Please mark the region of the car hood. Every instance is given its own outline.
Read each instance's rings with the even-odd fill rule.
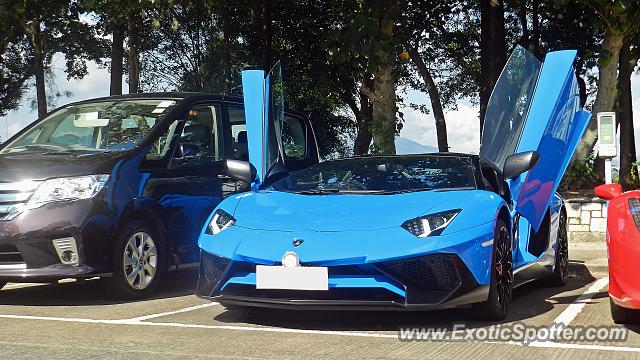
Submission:
[[[14,154],[6,154],[0,155],[0,182],[6,182],[28,180],[43,180],[48,178],[74,176],[106,173],[110,173],[116,161],[123,157],[122,153],[60,154],[16,153]]]
[[[255,193],[246,193],[238,204],[234,216],[237,221],[236,225],[252,229],[261,230],[293,231],[300,230],[323,231],[366,231],[400,226],[405,221],[419,216],[426,213],[432,208],[447,201],[450,196],[449,192],[427,191],[389,195],[309,195],[272,191]]]

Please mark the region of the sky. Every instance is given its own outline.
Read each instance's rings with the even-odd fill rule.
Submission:
[[[64,57],[60,55],[53,60],[53,72],[56,86],[61,93],[69,91],[71,96],[58,99],[56,103],[56,107],[72,102],[109,95],[109,73],[107,69],[101,68],[94,62],[88,63],[89,74],[81,80],[67,80],[64,70]],[[465,101],[461,101],[458,105],[456,110],[450,110],[445,113],[447,124],[448,141],[451,151],[466,153],[477,153],[479,148],[479,131],[478,108]],[[434,117],[430,114],[426,114],[411,108],[403,108],[405,123],[400,136],[428,146],[437,146]],[[36,119],[38,113],[31,108],[30,103],[35,94],[35,90],[28,92],[18,109],[10,112],[4,117],[0,117],[0,137],[3,141]],[[640,75],[634,74],[632,78],[632,88],[634,103],[634,126],[636,130],[636,143],[640,146]],[[416,91],[408,91],[405,103],[426,104],[430,108],[429,98],[426,94]],[[126,93],[127,85],[123,80],[123,89]]]

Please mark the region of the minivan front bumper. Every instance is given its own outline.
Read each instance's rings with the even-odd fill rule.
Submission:
[[[110,248],[107,244],[114,228],[112,217],[100,210],[106,208],[99,197],[90,199],[48,204],[38,208],[27,210],[11,220],[0,222],[0,281],[25,282],[46,282],[55,281],[65,278],[84,278],[110,275]],[[54,245],[53,240],[71,238],[75,241],[78,259],[77,264],[71,265],[63,264]]]

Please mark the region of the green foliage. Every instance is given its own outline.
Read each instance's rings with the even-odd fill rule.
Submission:
[[[599,184],[598,174],[595,169],[595,153],[592,153],[586,161],[576,161],[574,166],[569,169],[565,174],[559,186],[558,190],[561,191],[571,190],[590,189]]]
[[[413,47],[417,49],[421,57],[428,66],[435,80],[444,108],[455,109],[459,99],[464,98],[476,103],[478,97],[480,72],[479,53],[479,15],[475,2],[463,0],[443,1],[409,2],[405,4],[398,31],[405,47]],[[407,85],[414,89],[427,93],[426,85],[420,78],[412,62],[407,62],[401,80],[401,85]],[[415,108],[426,113],[425,109],[416,104],[410,104]]]
[[[44,72],[49,74],[54,54],[64,54],[66,60],[65,69],[68,78],[83,78],[87,73],[87,61],[95,61],[99,63],[106,54],[106,41],[98,38],[94,27],[80,19],[81,14],[85,14],[85,10],[79,3],[60,0],[51,1],[19,0],[8,0],[0,2],[0,31],[4,35],[0,40],[0,116],[17,107],[22,99],[29,81],[34,75],[34,52],[32,38],[31,23],[37,20],[40,24],[40,36],[37,40],[42,44]]]
[[[640,167],[640,162],[632,162],[631,165],[629,180],[630,180],[630,184],[628,184],[631,188],[636,189],[640,188],[640,178],[638,170],[639,165]]]
[[[31,69],[24,53],[23,49],[26,44],[18,42],[5,45],[0,56],[0,116],[4,116],[10,110],[17,108],[25,92],[28,79],[31,77]]]
[[[355,132],[365,130],[378,135],[382,132],[398,133],[404,121],[399,111],[392,120],[362,111],[378,95],[375,80],[383,67],[392,67],[398,106],[403,106],[403,96],[408,89],[428,92],[413,63],[399,57],[406,49],[416,49],[429,68],[445,109],[454,109],[460,99],[478,102],[480,59],[480,14],[477,0],[441,0],[419,1],[397,0],[291,0],[273,0],[271,8],[272,30],[271,63],[282,61],[286,107],[309,116],[316,130],[322,156],[327,157],[349,154]],[[87,73],[87,60],[108,61],[110,41],[106,40],[115,28],[133,24],[132,30],[140,56],[142,90],[147,91],[202,91],[241,96],[240,71],[247,67],[264,67],[266,42],[264,2],[252,0],[225,1],[221,0],[80,0],[68,1],[5,0],[0,3],[0,30],[4,36],[0,38],[0,116],[19,104],[33,76],[33,53],[29,43],[29,24],[35,17],[42,22],[42,40],[45,50],[45,71],[50,67],[54,54],[65,54],[65,70],[69,78],[81,78]],[[509,50],[520,44],[543,54],[548,51],[570,48],[578,49],[577,70],[583,76],[607,55],[599,50],[606,29],[627,33],[637,32],[640,24],[638,0],[538,0],[539,7],[534,9],[532,0],[505,1],[506,44]],[[578,185],[590,181],[592,170],[587,163],[568,173],[565,182]],[[387,151],[376,144],[370,150],[375,153]],[[596,91],[592,76],[591,87],[582,92]],[[427,107],[408,104],[426,113]],[[534,23],[539,25],[537,39],[534,33]],[[394,121],[396,126],[385,126]]]

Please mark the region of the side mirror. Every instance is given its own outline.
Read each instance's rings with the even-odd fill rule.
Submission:
[[[595,195],[600,198],[604,200],[611,200],[617,197],[622,194],[622,186],[619,184],[604,184],[596,187],[594,190]]]
[[[257,175],[257,171],[255,167],[247,161],[233,160],[225,160],[224,166],[226,173],[234,180],[250,184],[255,180]]]
[[[189,157],[196,157],[200,155],[200,149],[197,145],[189,144],[178,143],[176,149],[174,157],[178,159],[183,159]]]
[[[536,165],[539,160],[540,156],[538,152],[534,151],[529,151],[515,154],[513,154],[507,157],[503,169],[503,173],[504,177],[508,179],[512,179],[516,178],[523,173],[532,169]]]

